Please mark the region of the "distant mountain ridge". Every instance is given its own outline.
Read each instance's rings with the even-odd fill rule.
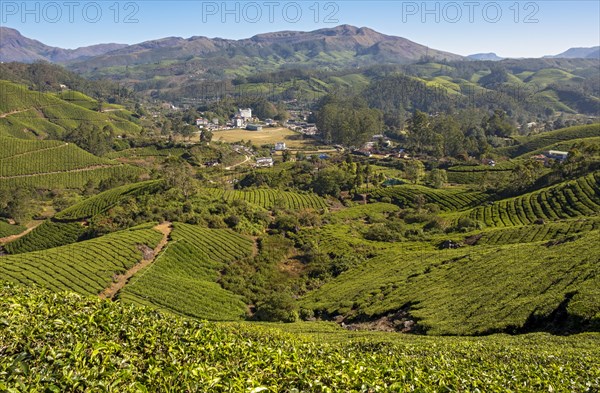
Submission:
[[[40,42],[24,37],[16,30],[8,28],[1,28],[0,60],[6,62],[12,61],[29,62],[44,60],[60,63],[91,62],[97,66],[128,65],[149,63],[164,60],[179,60],[195,56],[248,54],[271,55],[282,57],[290,56],[294,52],[305,51],[315,56],[322,52],[353,52],[355,56],[379,56],[382,60],[400,63],[415,61],[426,56],[433,59],[460,60],[462,56],[430,48],[401,37],[386,35],[365,27],[360,28],[348,25],[334,27],[307,32],[297,31],[283,31],[256,35],[247,39],[235,40],[197,36],[189,38],[171,37],[148,41],[132,45],[110,44],[103,44],[71,50],[51,47]]]
[[[104,54],[127,46],[126,44],[117,44],[113,43],[105,44],[100,44],[74,49],[65,49],[49,46],[38,41],[22,36],[18,30],[5,27],[0,27],[0,61],[5,62],[9,62],[14,61],[28,63],[41,60],[57,63],[63,63],[74,60],[80,60]]]
[[[499,57],[496,53],[491,52],[489,53],[482,53],[474,54],[467,56],[467,58],[472,60],[489,61],[499,61],[504,59],[503,57]]]
[[[600,59],[600,46],[593,47],[581,47],[571,48],[566,51],[556,55],[543,56],[546,58],[575,58],[596,59]]]

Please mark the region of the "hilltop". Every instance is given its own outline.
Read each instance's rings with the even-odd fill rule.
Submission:
[[[65,49],[46,45],[38,41],[23,36],[15,29],[0,26],[0,62],[23,62],[28,63],[36,61],[46,61],[60,63],[76,60],[80,61],[84,59],[96,56],[125,47],[128,45],[111,43],[107,44],[100,44],[74,49]]]
[[[385,35],[368,28],[358,28],[347,24],[332,28],[322,29],[309,32],[288,31],[260,34],[247,39],[234,40],[196,36],[190,38],[172,37],[163,38],[132,45],[104,44],[70,50],[49,47],[39,42],[22,36],[17,30],[2,27],[2,61],[20,61],[29,62],[41,59],[61,63],[86,61],[75,68],[80,70],[90,66],[98,67],[143,64],[196,56],[215,57],[233,54],[254,56],[260,52],[262,57],[294,58],[291,52],[307,53],[311,58],[317,56],[319,51],[330,53],[345,53],[349,56],[359,59],[368,55],[378,55],[382,59],[399,63],[417,60],[421,57],[427,55],[433,58],[453,60],[460,59],[458,55],[431,49],[403,38]]]

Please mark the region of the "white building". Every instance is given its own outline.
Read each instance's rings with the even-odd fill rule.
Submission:
[[[236,118],[238,116],[245,120],[243,121],[249,121],[247,120],[252,119],[252,110],[251,108],[247,108],[241,109],[243,108],[238,108],[238,110],[236,114]]]
[[[208,125],[208,120],[204,118],[197,118],[196,120],[196,124],[197,126],[201,126]]]
[[[232,122],[234,127],[242,128],[244,126],[245,122],[243,118],[239,116],[237,116],[233,118]]]
[[[259,167],[272,167],[274,163],[273,158],[269,157],[261,157],[256,159],[256,166]]]
[[[285,142],[277,142],[275,145],[275,150],[278,151],[283,151],[287,149]]]
[[[547,156],[549,158],[551,158],[557,160],[562,161],[566,160],[568,156],[568,152],[563,151],[549,150]]]

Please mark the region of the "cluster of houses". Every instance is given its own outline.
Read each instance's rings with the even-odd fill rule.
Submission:
[[[195,120],[195,125],[202,129],[206,129],[211,131],[221,129],[219,125],[219,120],[218,118],[214,118],[210,120],[204,117],[200,117]]]
[[[205,117],[196,118],[195,124],[201,129],[207,129],[211,131],[220,130],[229,130],[237,128],[245,129],[251,131],[260,131],[263,129],[263,125],[259,124],[259,119],[252,115],[252,108],[238,108],[237,112],[232,117],[225,125],[220,125],[218,118],[209,119]],[[269,126],[273,126],[277,123],[272,119],[266,119],[265,124]]]
[[[377,154],[389,156],[395,156],[400,153],[404,154],[404,149],[397,150],[391,149],[392,144],[390,139],[381,134],[378,134],[373,136],[371,140],[362,145],[359,149],[355,149],[351,152],[356,155],[360,155],[368,157],[371,157],[372,154]],[[405,158],[403,155],[401,158]]]
[[[555,150],[550,150],[544,154],[532,155],[531,159],[536,161],[541,162],[546,166],[550,166],[553,160],[557,162],[562,163],[568,158],[568,152]]]
[[[308,123],[304,121],[288,120],[287,124],[287,128],[300,133],[311,136],[318,134],[318,129],[315,123]]]
[[[231,127],[236,128],[244,128],[248,124],[254,122],[255,120],[252,115],[252,108],[238,108],[237,112],[234,115],[228,123]]]

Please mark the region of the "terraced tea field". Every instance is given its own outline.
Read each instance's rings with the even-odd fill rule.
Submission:
[[[55,294],[37,289],[3,285],[0,289],[0,321],[12,321],[4,327],[0,339],[3,355],[0,359],[0,389],[9,390],[27,386],[30,390],[47,391],[105,390],[108,384],[113,391],[130,392],[138,391],[287,392],[436,392],[445,391],[592,392],[600,389],[600,372],[596,362],[600,356],[600,335],[592,334],[564,337],[539,334],[514,337],[504,335],[479,338],[403,336],[350,332],[319,323],[294,324],[283,327],[301,333],[283,333],[277,328],[264,325],[210,323],[163,315],[154,311],[66,293]]]
[[[217,282],[220,270],[227,264],[237,259],[250,256],[252,252],[252,241],[229,230],[209,229],[186,224],[174,223],[171,235],[172,240],[160,256],[152,265],[135,276],[119,295],[123,302],[146,305],[197,318],[215,320],[241,320],[246,314],[246,306],[238,296],[222,288]]]
[[[393,203],[401,207],[415,206],[417,198],[422,196],[426,203],[433,203],[438,205],[441,209],[450,211],[466,209],[466,208],[480,205],[489,199],[488,195],[484,193],[466,191],[461,189],[444,189],[438,190],[416,185],[402,185],[378,189],[371,193],[370,198],[376,200],[381,201],[387,198]]]
[[[589,218],[585,217],[581,218],[555,222],[551,222],[538,225],[530,225],[515,227],[502,228],[494,230],[488,230],[482,233],[476,243],[477,245],[486,244],[494,244],[498,245],[507,244],[526,243],[542,241],[559,240],[567,237],[574,236],[587,232],[600,229],[600,217],[595,217]]]
[[[56,137],[64,135],[70,130],[76,129],[84,123],[93,124],[101,128],[107,126],[111,128],[115,134],[138,135],[141,129],[129,112],[122,110],[103,113],[97,111],[97,106],[93,101],[83,100],[84,94],[72,92],[82,99],[75,104],[62,98],[63,96],[29,90],[26,86],[1,80],[0,85],[0,136],[12,136],[20,138],[33,139],[37,137],[45,137],[49,135]],[[96,107],[92,110],[90,106]]]
[[[0,159],[0,178],[6,178],[57,172],[63,172],[92,167],[117,165],[114,161],[94,156],[72,144],[65,143],[58,146],[34,150],[10,156]],[[0,143],[7,143],[5,137]]]
[[[7,256],[0,258],[0,280],[26,284],[35,284],[52,290],[56,292],[66,290],[82,294],[97,295],[111,283],[115,275],[122,273],[140,261],[142,254],[139,247],[144,245],[150,248],[155,247],[162,237],[160,233],[152,229],[141,229],[117,232],[97,239],[36,252]]]
[[[75,243],[85,231],[85,227],[79,222],[69,223],[58,223],[50,220],[46,220],[32,231],[22,237],[4,245],[4,249],[10,254],[18,254],[35,251],[45,250],[56,247]]]
[[[497,332],[519,332],[525,326],[533,330],[538,322],[547,329],[574,331],[600,328],[600,273],[597,268],[598,256],[596,245],[600,243],[600,232],[596,230],[572,239],[550,245],[539,243],[466,247],[454,250],[438,250],[431,248],[413,249],[400,243],[387,249],[372,249],[372,257],[362,264],[345,272],[316,290],[308,293],[300,302],[301,306],[326,316],[342,315],[348,319],[371,320],[402,310],[409,312],[420,327],[432,335],[449,334],[470,335]],[[553,312],[561,312],[563,316],[557,320],[552,319]],[[335,244],[335,237],[327,240],[327,244]]]
[[[323,209],[327,208],[327,204],[324,199],[314,194],[284,191],[273,189],[258,189],[249,191],[225,190],[214,188],[205,188],[200,192],[206,195],[229,202],[236,200],[243,200],[260,206],[267,209],[270,209],[276,206],[297,210],[310,208],[311,209]]]
[[[492,204],[475,208],[464,215],[489,226],[515,226],[531,224],[539,220],[546,220],[550,221],[592,215],[600,213],[600,172],[596,172],[572,181],[567,182],[513,198],[497,201]]]
[[[600,137],[600,124],[595,124],[570,127],[542,133],[538,135],[520,138],[518,145],[504,148],[497,149],[498,154],[505,154],[514,158],[552,145],[558,143],[570,140],[576,139],[596,137]]]
[[[147,181],[143,182],[130,184],[112,189],[93,196],[85,200],[66,209],[55,215],[54,219],[67,221],[72,220],[79,220],[92,217],[103,212],[119,203],[124,197],[138,195],[154,191],[160,187],[161,181]]]
[[[160,149],[156,147],[152,146],[153,147],[148,147],[132,148],[119,151],[111,152],[105,155],[105,157],[113,159],[120,158],[151,157],[163,157],[174,156],[178,157],[185,153],[185,149],[181,148],[168,148]]]
[[[114,176],[130,174],[136,176],[142,173],[142,169],[126,165],[104,158],[97,157],[79,148],[75,144],[53,141],[23,140],[10,137],[0,137],[0,187],[8,187],[31,186],[39,188],[53,189],[62,188],[81,188],[91,179],[98,181]]]

